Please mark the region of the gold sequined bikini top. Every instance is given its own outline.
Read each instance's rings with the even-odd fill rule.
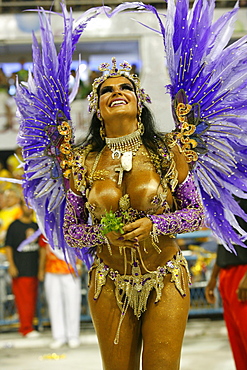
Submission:
[[[119,186],[117,182],[118,159],[112,158],[107,147],[104,147],[101,151],[93,156],[93,161],[89,162],[87,159],[92,149],[91,144],[74,150],[73,173],[76,190],[86,195],[87,199],[87,207],[95,223],[100,219],[105,212],[111,210],[114,212],[131,215],[131,220],[138,218],[139,212],[144,218],[144,214],[152,214],[162,212],[169,212],[172,201],[168,202],[168,197],[177,185],[177,172],[173,154],[169,146],[159,147],[159,155],[158,155],[147,149],[142,145],[134,157],[132,171],[124,173],[123,183]]]

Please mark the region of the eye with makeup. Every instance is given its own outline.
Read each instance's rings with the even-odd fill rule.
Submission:
[[[124,90],[134,91],[134,87],[130,84],[128,83],[124,83],[126,84],[121,85],[121,89]]]
[[[106,86],[104,87],[100,90],[100,94],[99,95],[101,96],[105,94],[105,93],[112,92],[112,87],[110,86]]]
[[[104,94],[113,92],[113,87],[111,86],[104,86],[100,91],[100,96],[104,95]],[[120,85],[120,90],[125,90],[134,91],[134,87],[130,84],[129,83],[125,83]]]

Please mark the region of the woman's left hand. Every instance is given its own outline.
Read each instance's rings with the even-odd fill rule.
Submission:
[[[139,219],[134,222],[124,226],[123,228],[124,234],[123,236],[125,240],[133,240],[133,239],[137,242],[142,241],[149,237],[150,233],[152,229],[152,222],[149,218],[145,217],[140,219]]]
[[[238,300],[242,302],[246,302],[247,300],[247,272],[243,277],[240,282],[236,293],[237,293],[238,299]]]

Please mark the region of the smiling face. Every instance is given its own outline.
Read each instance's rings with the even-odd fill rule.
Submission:
[[[107,123],[120,118],[125,118],[132,119],[137,123],[137,116],[138,112],[137,105],[137,98],[135,92],[134,87],[132,83],[128,78],[120,76],[120,77],[109,78],[104,81],[100,87],[99,92],[99,107],[102,119],[107,125]]]

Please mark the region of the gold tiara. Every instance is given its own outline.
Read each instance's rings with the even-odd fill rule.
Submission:
[[[151,103],[151,100],[148,94],[146,94],[144,89],[140,85],[140,80],[136,74],[130,74],[132,67],[129,63],[125,61],[119,65],[120,68],[117,67],[116,57],[112,57],[112,65],[111,69],[109,63],[102,63],[98,68],[103,74],[99,77],[95,79],[92,85],[92,92],[88,95],[89,105],[89,112],[93,112],[93,113],[97,112],[98,106],[98,88],[107,78],[123,76],[126,77],[134,84],[136,92],[138,103],[138,107],[141,112],[144,102]]]

